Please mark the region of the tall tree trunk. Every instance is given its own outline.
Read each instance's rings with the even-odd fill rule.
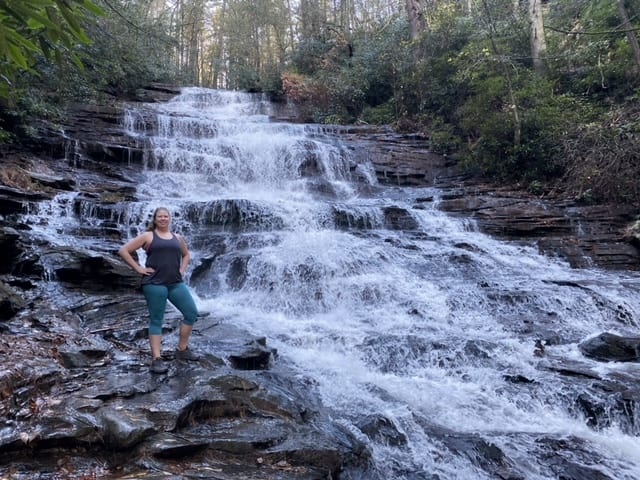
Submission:
[[[632,29],[632,25],[630,21],[624,1],[625,0],[618,0],[617,2],[619,11],[623,21],[623,25],[625,29],[628,41],[632,49],[633,55],[634,57],[636,74],[640,73],[640,46],[634,30]]]
[[[529,0],[529,13],[531,28],[531,53],[533,61],[533,65],[536,72],[540,75],[544,75],[546,72],[546,68],[544,60],[544,56],[546,51],[546,44],[543,20],[542,0]]]
[[[227,0],[223,0],[221,4],[218,16],[217,35],[217,48],[218,58],[212,58],[212,64],[213,74],[212,83],[215,88],[220,88],[225,86],[222,82],[222,77],[226,79],[229,75],[224,74],[222,67],[227,50],[224,39],[226,32],[226,20]]]
[[[416,40],[424,31],[426,26],[424,16],[423,6],[421,0],[406,0],[406,7],[410,28],[410,36],[412,40]]]
[[[293,19],[294,11],[292,8],[290,0],[287,0],[288,22],[289,43],[291,49],[294,49],[296,45],[295,38],[295,33],[294,28],[295,28]]]
[[[318,38],[320,33],[320,9],[321,7],[318,0],[301,0],[300,5],[301,31],[303,40],[308,40]]]

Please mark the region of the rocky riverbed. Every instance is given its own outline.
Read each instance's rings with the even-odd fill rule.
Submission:
[[[68,212],[114,205],[135,199],[137,181],[147,145],[122,132],[122,103],[109,106],[82,106],[71,111],[64,126],[41,125],[41,138],[27,149],[3,149],[0,171],[0,243],[5,258],[0,264],[0,350],[3,360],[0,372],[0,478],[25,479],[98,478],[335,479],[365,468],[370,455],[360,437],[336,422],[314,394],[313,381],[298,376],[259,333],[242,331],[204,314],[194,328],[193,349],[206,352],[199,363],[189,364],[174,360],[178,318],[171,314],[166,322],[164,356],[171,366],[168,375],[149,374],[145,303],[137,289],[138,278],[115,255],[123,240],[121,230],[112,222],[80,226],[74,234],[84,239],[101,239],[94,249],[62,247],[32,234],[48,216],[40,208],[45,201],[68,191]],[[575,268],[594,265],[607,269],[638,270],[640,265],[636,225],[638,212],[629,207],[581,204],[568,199],[544,199],[519,191],[500,188],[460,175],[451,159],[429,153],[427,138],[393,133],[384,129],[336,127],[331,131],[374,165],[378,181],[389,185],[439,186],[440,196],[416,199],[414,209],[436,206],[452,215],[470,218],[477,229],[501,238],[536,243],[543,252],[564,258]],[[637,360],[637,340],[603,336],[583,347],[593,358]],[[362,436],[386,436],[390,441],[401,436],[381,419],[373,417],[361,425]],[[170,87],[158,86],[139,92],[138,101],[165,101],[178,92]],[[489,447],[480,450],[480,455],[491,456]]]

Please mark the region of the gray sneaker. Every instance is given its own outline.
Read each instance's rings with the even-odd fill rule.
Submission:
[[[187,347],[185,350],[182,350],[176,349],[175,353],[175,357],[177,360],[192,361],[197,361],[199,360],[199,356],[192,351]]]
[[[168,367],[163,361],[161,358],[156,358],[154,359],[153,359],[150,366],[150,370],[152,373],[161,374],[165,373],[168,371]]]

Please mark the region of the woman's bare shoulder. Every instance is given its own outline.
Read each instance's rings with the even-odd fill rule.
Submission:
[[[137,248],[141,248],[141,247],[146,249],[151,243],[153,239],[153,231],[145,231],[137,236],[128,243],[133,247]]]

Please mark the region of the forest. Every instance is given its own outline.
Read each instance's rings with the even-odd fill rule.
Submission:
[[[399,132],[420,132],[429,138],[432,151],[453,157],[467,172],[530,191],[537,195],[568,195],[585,203],[606,202],[637,204],[640,200],[640,108],[638,103],[640,70],[640,0],[0,0],[0,143],[19,144],[37,136],[37,121],[60,122],[66,107],[76,103],[98,103],[126,97],[151,82],[264,92],[275,101],[291,101],[298,105],[302,121],[315,123],[389,125]]]

